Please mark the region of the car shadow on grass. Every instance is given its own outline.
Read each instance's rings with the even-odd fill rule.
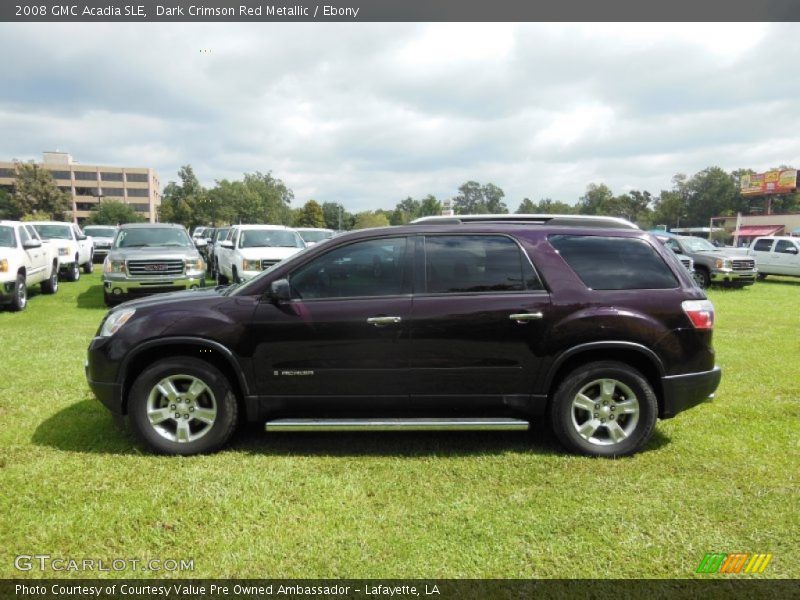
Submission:
[[[544,455],[569,456],[542,421],[536,421],[529,432],[478,431],[412,432],[346,432],[264,433],[263,424],[249,424],[241,426],[228,446],[230,450],[259,456],[338,457],[371,456],[392,456],[396,457],[497,455],[511,452]],[[65,451],[124,455],[149,454],[137,442],[127,426],[116,421],[109,412],[95,400],[87,399],[68,406],[41,423],[32,436],[33,443]],[[642,453],[657,450],[670,444],[670,438],[657,430]]]
[[[89,309],[106,309],[103,297],[103,285],[93,285],[81,293],[77,297],[77,304],[78,308]]]

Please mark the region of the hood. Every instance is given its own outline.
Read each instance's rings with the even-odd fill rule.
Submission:
[[[198,259],[202,258],[195,248],[185,247],[181,248],[165,247],[142,247],[140,248],[113,248],[109,254],[112,260],[173,260]]]
[[[199,301],[204,301],[214,297],[219,297],[226,286],[218,286],[214,288],[204,288],[156,294],[137,299],[127,301],[120,304],[111,310],[117,310],[127,308],[145,308],[161,306],[172,304]]]
[[[302,250],[301,248],[279,247],[255,247],[253,248],[242,248],[238,251],[245,260],[282,260]]]
[[[92,239],[95,244],[99,244],[110,245],[113,241],[114,237],[104,237],[94,236],[89,239]]]

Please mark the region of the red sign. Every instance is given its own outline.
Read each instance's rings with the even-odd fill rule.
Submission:
[[[742,176],[741,181],[741,193],[744,195],[758,195],[788,193],[794,191],[797,187],[797,175],[798,171],[793,169],[787,169],[779,171],[771,171],[759,174],[747,174]]]

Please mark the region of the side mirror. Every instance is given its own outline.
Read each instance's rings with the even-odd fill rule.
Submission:
[[[798,250],[797,247],[788,247],[786,251],[787,253],[796,255],[798,254]]]
[[[197,238],[194,243],[197,248],[202,248],[206,247],[207,243],[206,239],[201,238]]]
[[[275,303],[287,302],[291,300],[291,291],[289,281],[286,279],[279,279],[271,282],[269,295],[270,299]]]
[[[36,239],[29,239],[23,243],[23,248],[27,250],[28,249],[32,249],[39,248],[42,246],[42,242]]]
[[[220,247],[228,249],[233,249],[233,245],[232,241],[228,240],[227,240],[220,242]]]
[[[83,235],[78,235],[77,238],[78,241],[83,241],[87,239],[87,236],[82,234]]]

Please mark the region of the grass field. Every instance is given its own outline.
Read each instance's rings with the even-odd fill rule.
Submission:
[[[98,273],[63,285],[55,297],[33,293],[25,313],[0,312],[0,578],[56,576],[64,573],[15,570],[13,563],[17,554],[49,554],[54,557],[194,559],[194,571],[181,573],[111,573],[107,576],[433,578],[624,577],[691,577],[706,552],[767,552],[775,555],[762,577],[800,577],[800,280],[767,280],[745,290],[715,290],[709,293],[717,308],[716,349],[725,374],[715,399],[658,426],[649,448],[630,459],[600,460],[566,455],[548,433],[346,434],[263,434],[256,428],[238,434],[230,448],[216,455],[190,458],[155,457],[142,452],[91,395],[83,376],[84,353],[104,312]]]

